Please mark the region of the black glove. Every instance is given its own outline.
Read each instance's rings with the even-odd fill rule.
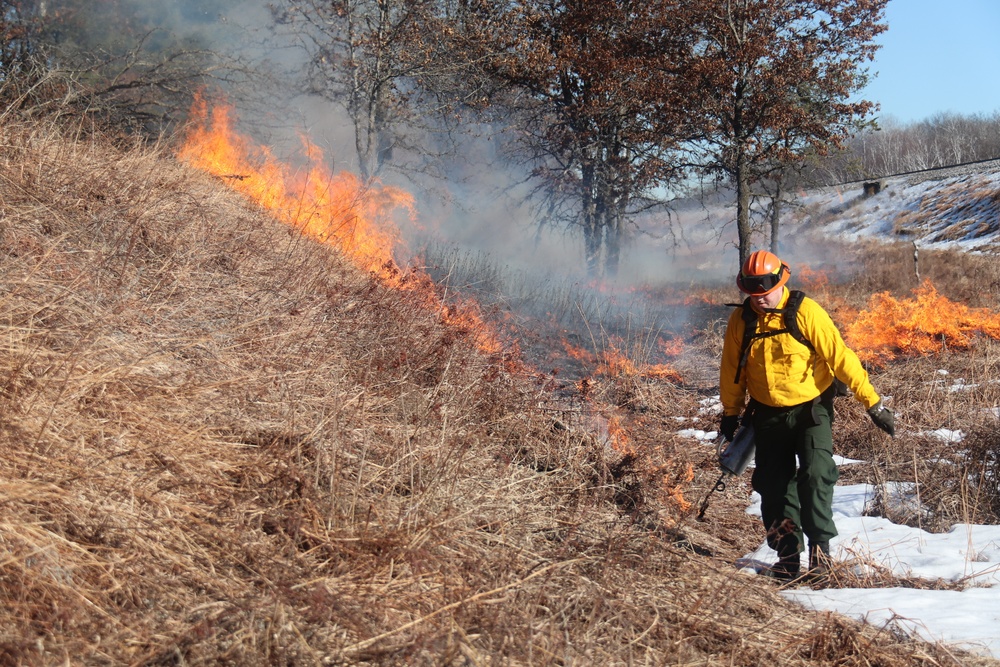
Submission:
[[[723,416],[721,419],[719,432],[726,441],[731,441],[734,439],[736,431],[739,425],[739,417],[735,415],[730,415],[728,416]]]
[[[873,406],[867,411],[870,417],[876,426],[887,433],[894,438],[894,415],[889,409],[885,408],[881,400]]]

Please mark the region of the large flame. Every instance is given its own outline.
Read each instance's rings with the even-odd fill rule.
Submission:
[[[200,95],[192,109],[193,124],[177,157],[186,163],[222,179],[226,184],[266,209],[277,219],[307,235],[336,247],[361,268],[371,272],[391,286],[409,291],[419,303],[433,309],[450,330],[471,340],[479,349],[502,360],[490,368],[522,369],[516,342],[502,341],[496,329],[485,321],[479,304],[472,300],[444,303],[427,274],[417,270],[401,271],[393,258],[401,238],[392,218],[401,211],[412,216],[414,207],[411,195],[399,189],[362,181],[347,171],[334,173],[327,167],[322,152],[306,138],[302,138],[307,167],[296,169],[277,159],[268,148],[257,145],[234,130],[229,105],[218,105],[211,110]],[[666,364],[636,363],[623,354],[624,342],[614,337],[598,355],[567,346],[567,353],[595,366],[596,373],[613,377],[645,376],[680,381],[680,375]],[[621,416],[612,413],[603,426],[609,445],[626,460],[636,460],[639,455]],[[683,497],[682,486],[693,478],[691,466],[669,480],[664,476],[668,463],[652,471],[660,476],[668,498],[683,512],[691,506]],[[669,358],[681,354],[683,342],[677,339],[654,341],[661,355]],[[590,380],[584,377],[581,393],[586,399]]]
[[[324,163],[323,152],[306,138],[302,138],[308,167],[296,169],[277,159],[267,147],[257,146],[234,130],[229,105],[217,105],[209,112],[207,101],[199,95],[192,109],[193,123],[178,154],[180,159],[197,168],[225,179],[232,188],[260,204],[280,220],[319,240],[336,246],[361,267],[389,280],[398,275],[392,255],[401,238],[391,218],[399,209],[412,214],[413,199],[406,191],[374,183],[367,184],[349,171],[333,173]]]
[[[394,253],[401,245],[401,236],[392,218],[401,211],[412,217],[414,210],[413,196],[403,190],[375,182],[367,183],[348,171],[332,172],[326,165],[322,151],[305,137],[301,138],[308,167],[296,169],[276,158],[267,147],[259,146],[234,130],[231,107],[224,104],[216,106],[210,111],[204,97],[198,95],[192,108],[192,125],[178,154],[178,158],[194,167],[221,178],[231,187],[266,209],[279,220],[322,242],[335,246],[360,268],[371,272],[395,287],[411,290],[428,307],[437,309],[441,320],[472,339],[481,350],[492,355],[505,350],[495,329],[483,321],[478,304],[470,301],[445,305],[436,295],[427,275],[401,272],[394,259]]]
[[[844,328],[844,337],[862,360],[877,366],[900,357],[934,354],[947,349],[966,349],[973,343],[976,333],[1000,340],[1000,315],[981,308],[972,308],[949,300],[938,293],[928,280],[914,291],[915,298],[896,300],[887,293],[879,293],[872,296],[866,309]]]

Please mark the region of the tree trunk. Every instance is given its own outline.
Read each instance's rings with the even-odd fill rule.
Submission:
[[[595,191],[596,170],[592,164],[585,164],[582,169],[581,192],[583,201],[582,222],[584,230],[586,271],[589,278],[596,279],[600,277],[602,236],[603,226]]]
[[[775,186],[775,191],[772,197],[771,208],[770,231],[770,251],[780,257],[779,241],[780,237],[780,219],[783,193],[782,182],[779,176]]]
[[[605,226],[606,233],[605,244],[605,274],[607,278],[612,279],[618,276],[623,230],[622,218],[621,213],[617,211],[606,216],[607,218]]]
[[[737,188],[737,222],[739,253],[739,266],[742,266],[751,253],[750,240],[750,208],[751,196],[748,167],[743,149],[739,147],[736,162],[735,177]]]
[[[587,276],[592,279],[600,278],[601,233],[601,228],[595,219],[592,215],[589,220],[586,220],[584,226],[585,248],[585,256]]]

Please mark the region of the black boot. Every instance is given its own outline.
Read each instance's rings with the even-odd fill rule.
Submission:
[[[801,549],[796,526],[792,521],[785,519],[769,531],[768,542],[778,552],[779,560],[765,573],[769,576],[783,582],[791,581],[798,578],[800,574],[800,553]]]
[[[783,556],[766,571],[766,575],[782,582],[788,582],[797,579],[800,575],[800,557],[798,552]]]
[[[810,579],[816,581],[824,581],[829,577],[831,564],[829,542],[825,541],[814,542],[810,541],[809,548],[809,570],[808,574]]]

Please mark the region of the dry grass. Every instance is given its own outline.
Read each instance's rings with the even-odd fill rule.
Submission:
[[[471,335],[443,324],[438,313],[344,264],[336,252],[301,238],[207,177],[185,170],[159,148],[113,149],[103,143],[68,141],[53,128],[7,123],[0,132],[0,205],[2,209],[0,320],[0,424],[0,664],[177,665],[228,664],[590,665],[594,664],[835,665],[990,664],[988,660],[961,655],[832,616],[804,613],[763,582],[736,573],[731,563],[761,536],[744,509],[747,489],[738,482],[712,505],[712,522],[698,524],[689,506],[715,479],[712,458],[673,434],[678,410],[694,415],[704,389],[637,377],[599,379],[586,403],[554,401],[547,382],[503,355],[481,355]],[[702,345],[712,351],[719,330],[709,322]],[[631,437],[614,440],[607,424],[618,423]]]

